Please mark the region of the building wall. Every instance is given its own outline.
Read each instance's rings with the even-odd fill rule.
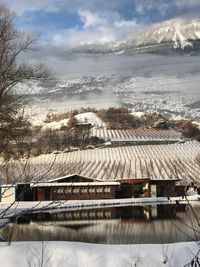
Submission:
[[[175,187],[176,195],[179,196],[184,196],[186,192],[186,186],[180,185],[176,186]]]
[[[50,200],[50,188],[40,187],[42,188],[34,188],[34,200],[37,201],[46,201]]]
[[[77,200],[96,199],[112,199],[116,197],[116,187],[114,186],[96,186],[98,187],[92,186],[86,187],[80,186],[81,187],[76,187],[70,186],[72,187],[57,187],[51,188],[50,193],[50,199],[53,200]]]
[[[33,191],[31,187],[30,188],[30,184],[26,184],[28,183],[22,184],[21,183],[17,185],[16,190],[16,201],[32,201],[34,200],[33,195]]]
[[[33,188],[34,198],[33,200],[37,201],[60,200],[80,200],[103,199],[128,198],[137,197],[148,197],[153,196],[153,187],[154,189],[155,196],[160,197],[170,197],[177,196],[177,189],[175,185],[175,181],[151,181],[148,179],[132,179],[128,180],[121,180],[121,185],[110,185],[100,184],[98,185],[90,183],[89,185],[85,184],[75,185],[64,185],[57,183],[50,186],[39,186]]]
[[[153,185],[153,186],[151,185],[151,187],[152,189],[154,185],[155,187],[156,185],[156,192],[155,192],[157,197],[173,197],[177,196],[177,193],[175,187],[175,181],[153,181]]]
[[[15,187],[11,187],[7,186],[9,187],[1,187],[1,202],[4,203],[13,203],[15,200]]]
[[[149,179],[123,179],[125,180],[121,180],[121,194],[122,198],[143,197],[149,197],[150,195],[150,188]]]
[[[57,185],[49,188],[47,187],[39,188],[35,188],[35,200],[39,201],[52,200],[75,200],[106,199],[112,199],[116,198],[116,190],[118,186],[70,186],[61,186]]]

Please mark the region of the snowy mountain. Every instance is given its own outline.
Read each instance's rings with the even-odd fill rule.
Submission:
[[[162,22],[149,27],[138,33],[130,35],[123,40],[119,41],[113,45],[112,50],[117,53],[123,53],[128,52],[137,53],[148,52],[146,53],[153,52],[162,53],[166,54],[170,53],[177,52],[185,54],[200,54],[200,18],[192,18],[186,17],[184,18],[178,18]]]

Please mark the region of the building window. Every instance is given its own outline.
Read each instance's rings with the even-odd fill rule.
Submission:
[[[64,189],[62,188],[58,188],[57,190],[57,194],[63,194],[64,193]]]
[[[106,211],[105,214],[105,218],[111,218],[111,212],[110,211]]]
[[[56,216],[58,216],[58,219],[63,220],[64,218],[63,214],[61,213],[60,213]]]
[[[72,193],[72,189],[70,188],[66,188],[65,190],[65,194],[71,194]]]
[[[80,213],[78,212],[74,212],[74,218],[76,219],[80,219]]]
[[[65,216],[66,219],[70,219],[71,221],[72,217],[72,214],[71,213],[67,213]]]
[[[95,188],[89,188],[89,193],[91,194],[95,194]]]
[[[83,194],[87,194],[87,188],[85,187],[84,186],[81,190],[82,195]]]
[[[110,187],[108,186],[107,185],[104,189],[104,192],[107,194],[109,194],[111,191]]]
[[[88,217],[88,213],[86,212],[82,212],[81,215],[83,219],[87,219]]]
[[[73,193],[75,194],[79,194],[79,188],[73,188]]]
[[[89,217],[91,218],[95,218],[96,216],[95,212],[94,211],[90,211],[92,212],[89,212]]]
[[[103,211],[98,211],[97,213],[97,217],[102,219],[103,217]]]
[[[99,194],[103,193],[103,188],[102,187],[98,187],[96,190],[97,193]]]

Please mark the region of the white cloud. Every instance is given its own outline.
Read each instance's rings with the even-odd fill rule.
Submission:
[[[18,15],[22,15],[27,12],[34,11],[53,11],[66,10],[70,11],[75,12],[80,8],[87,10],[87,9],[94,10],[118,10],[123,6],[128,3],[130,3],[138,0],[115,0],[111,1],[105,0],[72,0],[74,1],[68,0],[4,0],[8,5],[9,6],[16,11]]]
[[[110,30],[102,27],[97,30],[87,29],[83,30],[77,29],[71,29],[64,31],[61,32],[57,34],[53,37],[52,44],[56,46],[60,46],[64,48],[74,48],[78,46],[84,45],[95,44],[104,44],[115,40],[115,33]]]
[[[158,15],[163,17],[164,20],[167,14],[168,19],[172,14],[172,10],[176,13],[180,15],[181,12],[187,12],[196,11],[196,8],[200,7],[200,0],[167,0],[169,1],[161,0],[138,0],[133,1],[135,4],[135,10],[139,16],[141,16],[149,18],[150,20],[154,19],[155,13],[155,11],[158,12]],[[153,13],[151,12],[154,11]]]
[[[119,20],[121,21],[117,21],[114,23],[117,28],[123,28],[123,31],[125,27],[132,27],[130,28],[135,30],[139,28],[139,24],[137,24],[135,20],[129,20],[127,21],[123,20]]]
[[[139,14],[145,15],[145,12],[150,11],[153,9],[157,10],[163,14],[171,10],[168,8],[172,7],[180,9],[200,7],[200,0],[140,0],[82,0],[72,0],[74,1],[68,0],[4,0],[10,7],[16,11],[18,15],[22,15],[29,11],[49,11],[56,12],[62,10],[67,10],[73,12],[77,12],[78,9],[98,11],[111,11],[111,10],[119,12],[121,8],[126,6],[128,4],[134,8],[137,12]],[[94,17],[91,17],[89,22],[93,22]]]
[[[175,0],[175,4],[178,8],[182,9],[183,8],[188,8],[199,7],[200,5],[200,1],[198,0]]]
[[[59,10],[60,8],[61,10],[61,5],[63,1],[47,0],[7,0],[4,2],[10,7],[20,16],[27,12],[32,12],[39,11],[41,10],[54,12]]]
[[[172,5],[174,5],[174,0],[165,1],[161,0],[142,0],[140,1],[134,1],[136,2],[136,6],[135,7],[138,14],[143,16],[147,15],[150,17],[151,17],[151,13],[154,9],[155,10],[160,14],[164,16],[169,10]]]
[[[119,38],[133,32],[137,30],[141,27],[135,20],[126,20],[122,19],[120,15],[115,12],[111,12],[95,13],[88,10],[79,10],[78,13],[83,24],[83,27],[79,27],[68,29],[64,31],[57,33],[53,38],[53,45],[65,47],[70,47],[70,48],[82,45],[95,44],[105,44],[114,41]]]
[[[93,26],[95,26],[99,24],[105,23],[105,20],[100,17],[100,16],[95,13],[93,13],[87,10],[79,10],[78,13],[80,17],[82,22],[84,23],[84,27],[87,28]]]

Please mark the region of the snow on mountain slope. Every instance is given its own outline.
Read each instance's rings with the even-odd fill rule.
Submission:
[[[170,46],[170,48],[176,49],[180,49],[184,50],[184,49],[189,47],[195,49],[194,42],[200,42],[200,18],[178,18],[166,21],[161,23],[155,24],[138,33],[130,35],[123,40],[118,42],[113,46],[113,50],[119,53],[119,51],[135,50],[146,47],[148,53],[148,50],[156,49],[160,48],[160,45]]]

